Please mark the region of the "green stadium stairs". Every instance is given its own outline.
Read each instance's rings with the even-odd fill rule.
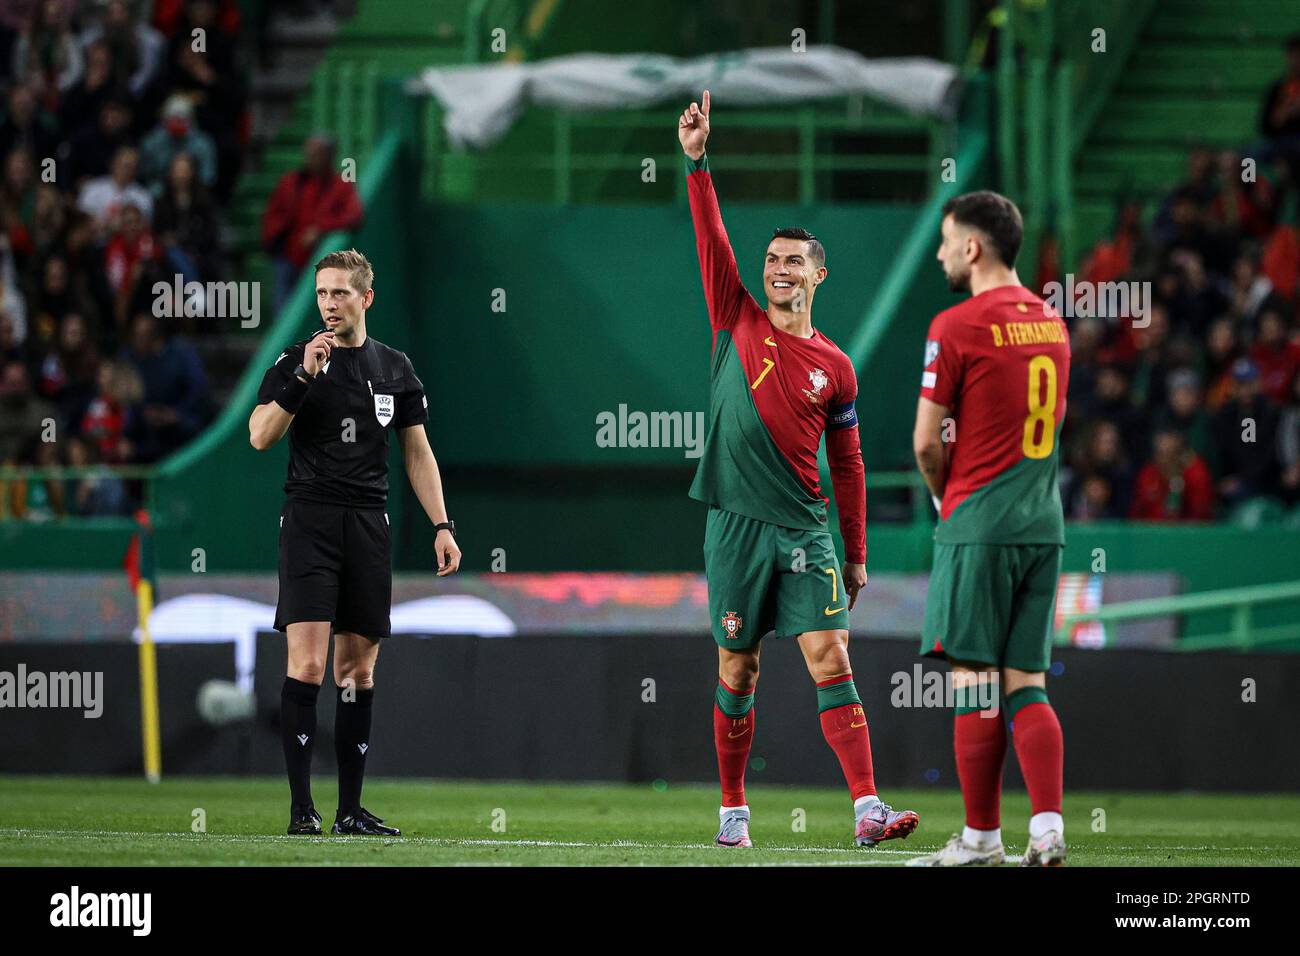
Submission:
[[[1076,212],[1078,248],[1081,256],[1113,228],[1117,198],[1126,195],[1151,210],[1185,176],[1188,152],[1195,147],[1243,149],[1259,139],[1258,119],[1265,91],[1284,71],[1283,41],[1300,28],[1300,7],[1292,0],[1161,0],[1144,28],[1128,64],[1076,160]]]
[[[268,21],[265,45],[269,61],[255,69],[250,81],[253,132],[250,158],[232,199],[227,237],[239,280],[260,283],[264,323],[258,329],[238,329],[205,338],[197,344],[207,368],[216,407],[226,404],[262,337],[266,322],[274,320],[269,311],[273,281],[271,263],[260,242],[262,214],[278,179],[301,162],[303,143],[319,121],[312,93],[316,73],[376,64],[379,78],[409,75],[428,65],[463,61],[465,24],[471,0],[428,0],[420,17],[413,17],[388,0],[356,0],[349,20],[319,13],[315,18],[297,19],[275,12]]]
[[[377,64],[382,78],[408,76],[428,66],[463,62],[464,30],[470,0],[429,0],[424,15],[413,17],[399,5],[385,0],[358,0],[353,17],[333,31],[322,25],[314,30],[294,32],[291,27],[281,27],[281,35],[293,50],[312,47],[313,43],[328,42],[316,70],[329,70],[351,65]],[[313,100],[309,93],[310,74],[294,89],[292,78],[278,73],[271,82],[296,94],[288,117],[263,145],[255,168],[243,178],[235,197],[232,220],[237,232],[237,249],[242,258],[244,279],[264,281],[264,288],[269,288],[272,267],[260,244],[260,226],[265,204],[280,177],[300,163],[304,139],[313,131]]]

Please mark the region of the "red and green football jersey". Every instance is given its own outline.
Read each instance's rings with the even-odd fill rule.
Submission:
[[[921,396],[948,408],[955,424],[955,434],[946,442],[947,476],[935,541],[947,544],[1064,544],[1064,524],[1058,484],[1058,442],[1065,413],[1070,361],[1069,336],[1064,322],[1038,297],[1020,285],[991,289],[937,315],[930,326],[926,347]]]
[[[819,330],[807,339],[778,330],[744,287],[721,218],[706,159],[688,163],[688,189],[713,340],[708,433],[690,493],[693,498],[734,513],[789,528],[823,532],[827,526],[827,500],[821,493],[817,454],[824,433],[848,563],[865,563],[865,485],[855,406],[858,382],[850,359]]]

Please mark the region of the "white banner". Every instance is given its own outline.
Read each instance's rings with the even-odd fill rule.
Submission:
[[[797,53],[786,47],[765,48],[706,56],[687,60],[652,54],[609,55],[579,54],[531,63],[428,69],[407,84],[409,92],[434,94],[445,109],[444,126],[453,147],[485,148],[503,137],[528,104],[579,110],[636,109],[677,98],[681,109],[708,87],[715,107],[760,106],[858,94],[873,97],[915,114],[951,119],[955,114],[960,86],[958,69],[928,58],[870,59],[836,46],[819,46]]]

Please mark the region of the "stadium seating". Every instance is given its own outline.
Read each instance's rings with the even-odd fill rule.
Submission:
[[[1258,0],[1247,4],[1228,0],[1164,0],[1158,3],[1139,39],[1139,50],[1130,60],[1104,108],[1104,122],[1098,122],[1082,148],[1076,183],[1076,248],[1085,250],[1114,227],[1117,197],[1130,197],[1150,208],[1183,176],[1190,147],[1240,148],[1257,139],[1261,94],[1278,75],[1283,40],[1296,29],[1295,6],[1287,0]]]

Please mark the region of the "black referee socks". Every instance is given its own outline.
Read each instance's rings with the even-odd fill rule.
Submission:
[[[310,684],[286,676],[281,695],[281,732],[292,803],[296,807],[312,806],[310,783],[311,759],[317,726],[316,703],[320,685]]]
[[[339,813],[347,815],[359,808],[370,735],[374,689],[353,689],[349,687],[339,687],[335,724],[335,745],[339,776]],[[345,701],[345,695],[355,699]]]

